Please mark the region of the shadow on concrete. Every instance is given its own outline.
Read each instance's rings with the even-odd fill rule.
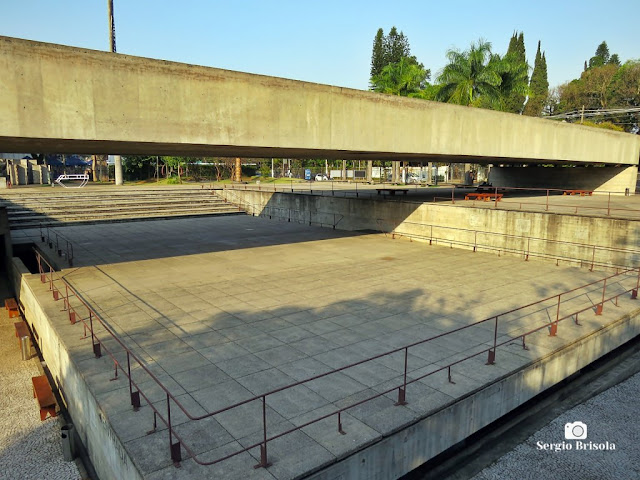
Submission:
[[[142,358],[146,367],[153,372],[192,415],[202,415],[314,376],[453,329],[509,309],[516,301],[503,300],[484,309],[468,308],[482,299],[478,292],[465,291],[453,297],[424,288],[414,288],[400,294],[379,290],[365,297],[311,306],[301,301],[282,307],[247,311],[230,307],[213,315],[205,310],[174,318],[164,315],[162,306],[149,303],[124,288],[129,302],[108,313],[110,325]],[[460,360],[452,370],[450,382],[447,369],[415,382],[407,388],[407,406],[395,406],[397,391],[390,392],[344,412],[346,436],[340,436],[333,417],[270,442],[271,474],[289,476],[321,466],[411,424],[559,347],[557,340],[550,339],[545,329],[527,339],[528,351],[515,341],[499,349],[496,365],[486,365],[486,354],[462,361],[465,357],[486,349],[493,342],[493,325],[482,324],[410,349],[407,359],[410,380]],[[404,354],[396,353],[269,396],[266,411],[269,437],[403,384]],[[146,435],[153,422],[152,410],[143,406],[139,412],[130,411],[127,382],[109,382],[114,367],[108,358],[92,359],[89,344],[76,363],[80,369],[86,369],[85,380],[102,403],[114,429],[144,473],[171,467],[166,429],[161,427],[153,435]],[[206,420],[190,421],[172,405],[173,425],[202,460],[212,460],[261,441],[262,428],[261,400],[252,400],[233,412],[224,412]],[[548,325],[557,303],[551,301],[507,318],[498,331],[499,341],[515,336],[524,329]],[[151,403],[162,413],[167,409],[165,393],[138,367],[133,376]],[[583,335],[586,330],[567,321],[564,342]],[[247,472],[260,457],[255,447],[242,461]],[[149,316],[153,311],[152,326],[138,327],[132,319]],[[201,469],[191,461],[186,468]],[[298,450],[291,448],[291,442],[300,444]],[[115,356],[123,361],[121,350]],[[105,348],[114,346],[105,340]]]

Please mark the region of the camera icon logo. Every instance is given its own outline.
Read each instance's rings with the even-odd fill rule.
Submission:
[[[587,426],[585,423],[578,421],[574,422],[565,424],[565,439],[570,440],[582,440],[587,438]]]

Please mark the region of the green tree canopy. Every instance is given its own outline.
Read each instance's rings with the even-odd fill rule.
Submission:
[[[620,62],[618,54],[610,54],[610,52],[606,41],[603,41],[596,49],[594,56],[589,59],[588,66],[585,70],[589,69],[603,66],[608,64],[612,64],[620,66]]]
[[[547,77],[547,66],[544,52],[541,52],[541,43],[539,40],[538,44],[533,71],[531,77],[529,88],[529,97],[527,103],[524,108],[523,113],[530,116],[541,116],[549,94],[549,85]]]
[[[386,64],[393,63],[398,63],[404,57],[411,57],[410,48],[408,40],[402,31],[398,34],[396,27],[393,26],[385,40],[384,47]]]
[[[522,112],[528,91],[528,86],[529,80],[525,49],[523,32],[519,33],[515,32],[511,38],[507,52],[505,57],[508,67],[502,74],[501,91],[504,101],[499,109],[505,111],[516,113]]]
[[[394,25],[387,36],[381,27],[374,38],[372,51],[370,77],[370,89],[378,91],[374,82],[374,77],[380,76],[383,70],[387,65],[400,63],[403,58],[412,58],[415,64],[419,65],[424,68],[421,64],[418,63],[416,58],[411,56],[409,43],[407,38],[401,30],[399,33]]]
[[[499,86],[502,80],[496,62],[496,57],[491,55],[491,43],[481,39],[476,43],[472,43],[469,49],[463,52],[455,49],[449,50],[446,55],[449,62],[444,68],[437,79],[440,86],[436,99],[441,101],[463,105],[470,105],[480,97],[484,96],[486,102],[490,103],[500,97]]]
[[[384,48],[385,38],[384,33],[382,28],[379,28],[374,39],[372,53],[370,76],[370,78],[380,74],[382,70],[386,65],[386,61]]]
[[[381,73],[372,78],[372,89],[377,92],[404,96],[408,96],[418,93],[425,88],[430,77],[430,71],[424,69],[423,65],[417,63],[414,57],[402,57],[398,63],[391,63],[384,67]]]

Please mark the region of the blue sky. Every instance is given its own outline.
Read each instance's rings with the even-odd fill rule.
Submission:
[[[538,39],[546,53],[550,85],[555,86],[580,76],[584,61],[593,55],[598,44],[605,39],[612,53],[618,53],[622,61],[640,58],[640,44],[637,40],[637,21],[640,16],[640,0],[603,1],[599,0],[475,1],[459,0],[455,2],[406,0],[402,2],[311,0],[227,0],[223,1],[209,0],[114,0],[118,52],[129,54],[360,89],[367,89],[372,43],[377,29],[382,27],[386,33],[394,25],[408,37],[412,52],[434,75],[446,64],[445,53],[450,48],[464,49],[481,37],[491,42],[495,52],[505,53],[513,30],[524,31],[528,63],[533,66]],[[0,0],[0,35],[10,36],[100,50],[108,50],[107,0]]]

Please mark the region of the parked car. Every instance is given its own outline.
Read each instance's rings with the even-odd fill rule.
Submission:
[[[327,181],[328,179],[328,177],[324,174],[316,174],[315,177],[315,181]]]

